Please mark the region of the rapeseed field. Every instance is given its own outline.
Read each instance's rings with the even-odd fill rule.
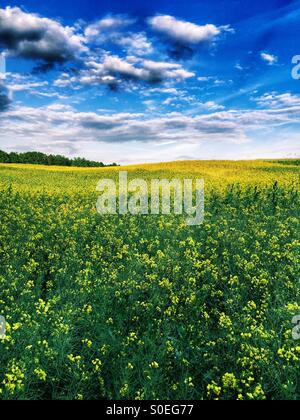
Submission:
[[[0,399],[54,399],[81,400],[110,399],[229,400],[300,399],[300,343],[292,335],[292,319],[300,313],[300,167],[291,161],[213,162],[194,161],[124,167],[132,178],[204,178],[206,187],[205,220],[201,226],[187,226],[181,216],[101,216],[96,212],[97,182],[104,177],[117,178],[120,168],[84,169],[22,165],[0,165],[0,315],[7,319],[6,336],[0,340]]]

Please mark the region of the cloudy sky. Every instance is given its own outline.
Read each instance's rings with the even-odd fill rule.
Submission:
[[[186,159],[244,159],[300,156],[300,79],[292,77],[293,68],[298,62],[296,55],[300,55],[300,1],[284,0],[154,0],[147,2],[139,0],[49,0],[45,2],[35,0],[7,1],[0,9],[0,149],[11,151],[39,150],[43,152],[85,157],[106,162],[132,163]],[[294,76],[300,74],[294,67]]]

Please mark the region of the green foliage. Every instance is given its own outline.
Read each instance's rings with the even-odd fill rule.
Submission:
[[[300,159],[288,159],[286,160],[282,159],[278,161],[277,162],[284,165],[291,165],[300,166]]]
[[[70,159],[66,157],[59,155],[47,155],[40,152],[36,152],[14,153],[15,152],[7,153],[0,150],[0,163],[10,163],[27,164],[31,164],[53,166],[58,166],[81,167],[94,167],[117,166],[115,163],[110,165],[105,165],[101,162],[90,161],[83,158],[78,158]]]

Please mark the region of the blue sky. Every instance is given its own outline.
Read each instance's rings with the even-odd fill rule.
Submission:
[[[187,159],[244,159],[300,156],[299,128],[300,114],[300,79],[292,78],[292,58],[300,53],[299,41],[300,23],[300,1],[270,0],[266,1],[246,0],[150,1],[67,1],[49,0],[45,2],[25,0],[21,2],[11,1],[0,7],[0,51],[7,70],[0,75],[0,148],[9,151],[39,150],[48,153],[59,153],[71,156],[82,156],[107,162],[131,163]]]

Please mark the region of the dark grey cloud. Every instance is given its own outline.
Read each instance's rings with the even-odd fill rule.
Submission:
[[[106,120],[100,120],[89,118],[85,119],[87,120],[82,121],[81,126],[87,129],[94,130],[110,130],[115,128],[121,125],[121,123],[117,121],[113,121],[109,120],[105,121]]]
[[[7,110],[8,109],[11,102],[11,101],[8,89],[4,86],[5,85],[0,84],[0,112],[3,112]]]
[[[82,37],[75,33],[74,28],[62,26],[59,22],[47,18],[43,18],[35,14],[27,13],[17,7],[0,9],[0,47],[6,50],[11,54],[22,58],[36,60],[48,64],[61,64],[74,59],[82,52],[86,49],[83,43]]]

